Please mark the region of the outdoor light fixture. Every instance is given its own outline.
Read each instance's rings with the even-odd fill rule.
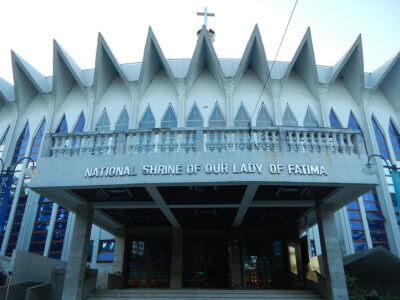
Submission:
[[[28,157],[24,157],[19,160],[12,166],[7,167],[6,169],[4,168],[5,164],[4,162],[0,157],[0,161],[2,165],[0,175],[1,176],[13,175],[15,172],[16,166],[26,159],[33,164],[31,165],[33,166],[26,167],[24,175],[28,178],[33,178],[38,176],[39,172],[35,164],[35,162],[32,158]]]

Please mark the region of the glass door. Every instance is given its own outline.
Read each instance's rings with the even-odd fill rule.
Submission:
[[[189,288],[228,288],[229,276],[227,243],[225,239],[205,238],[191,238],[189,239],[185,239],[184,258],[184,265],[183,286]]]
[[[287,288],[287,283],[288,269],[286,261],[286,254],[283,250],[283,242],[280,240],[245,240],[243,243],[243,275],[244,287],[252,289]]]
[[[127,283],[128,287],[141,288],[169,288],[170,272],[170,252],[171,246],[169,241],[165,240],[148,240],[143,239],[139,240],[132,240],[128,263],[128,281]]]

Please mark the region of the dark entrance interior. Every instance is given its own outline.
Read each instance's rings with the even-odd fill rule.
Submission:
[[[127,282],[128,287],[141,288],[169,288],[170,284],[170,267],[171,245],[169,240],[157,239],[139,239],[131,241],[128,259]]]
[[[184,244],[184,260],[183,283],[183,287],[190,288],[225,288],[229,287],[229,267],[228,246],[225,238],[207,237],[186,237]]]
[[[242,245],[242,263],[243,283],[245,288],[254,289],[285,289],[288,285],[288,259],[285,242],[280,239],[259,239],[252,238],[243,240]]]

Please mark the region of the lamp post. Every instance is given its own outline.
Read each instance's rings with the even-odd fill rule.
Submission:
[[[5,169],[4,161],[0,158],[1,165],[0,178],[0,226],[4,226],[3,225],[5,221],[10,193],[10,188],[12,184],[13,178],[15,172],[16,166],[20,164],[22,161],[27,160],[32,163],[32,166],[28,167],[25,171],[24,175],[28,178],[32,178],[38,176],[38,171],[32,158],[28,157],[24,157],[19,160],[12,166],[10,166]]]
[[[395,203],[396,208],[399,202],[400,204],[400,180],[399,171],[395,164],[389,165],[388,161],[382,156],[378,154],[373,154],[368,157],[367,167],[371,167],[371,165],[370,161],[372,157],[378,157],[385,161],[386,166],[389,170],[392,179],[395,192]]]

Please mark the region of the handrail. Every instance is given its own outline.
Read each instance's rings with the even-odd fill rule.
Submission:
[[[273,127],[257,127],[249,129],[245,127],[203,128],[175,128],[133,129],[122,131],[92,132],[47,134],[49,152],[43,156],[58,157],[103,155],[114,154],[148,153],[157,152],[179,152],[183,153],[198,152],[252,151],[291,152],[356,154],[364,153],[361,131],[352,129],[313,128],[299,127],[277,126]]]
[[[8,275],[6,285],[6,289],[5,300],[8,300],[9,292],[12,280],[13,274],[11,271],[8,271]]]

